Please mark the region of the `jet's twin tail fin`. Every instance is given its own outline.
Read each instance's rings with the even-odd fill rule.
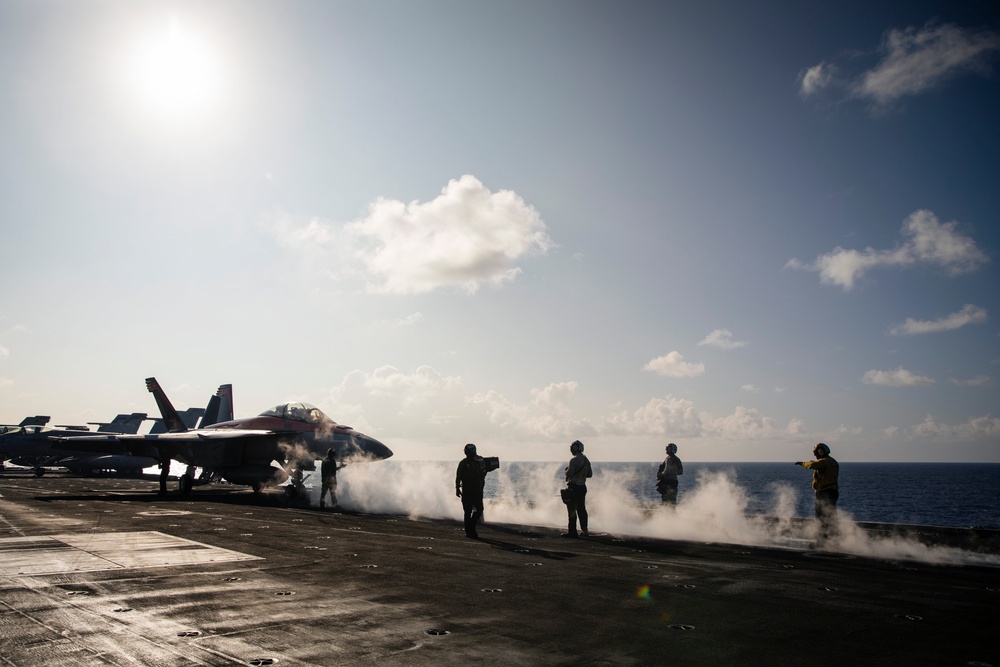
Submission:
[[[232,384],[225,384],[220,386],[216,394],[211,397],[205,411],[200,427],[201,428],[224,422],[231,421],[233,417]]]
[[[155,400],[159,409],[168,432],[184,432],[188,431],[188,427],[181,418],[167,397],[165,393],[155,378],[146,378],[146,384],[147,390],[154,395]]]
[[[218,395],[212,395],[207,406],[206,407],[199,428],[204,428],[219,422],[219,407],[221,400]]]
[[[221,402],[219,407],[218,422],[232,421],[234,419],[233,396],[232,384],[222,384],[219,388],[216,394],[220,399]]]

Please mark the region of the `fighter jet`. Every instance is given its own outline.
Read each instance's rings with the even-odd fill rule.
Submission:
[[[37,415],[26,417],[17,425],[7,424],[0,425],[0,435],[13,431],[13,430],[27,426],[45,426],[51,418],[48,416]]]
[[[184,423],[155,378],[146,378],[146,385],[159,407],[167,432],[161,434],[90,436],[72,439],[59,446],[152,457],[164,463],[172,459],[235,484],[251,486],[258,494],[266,484],[280,484],[286,480],[290,469],[310,469],[333,448],[341,460],[380,460],[392,456],[392,451],[384,444],[347,426],[338,424],[313,405],[299,402],[283,403],[263,412],[256,417],[221,421],[193,430]],[[204,422],[212,421],[214,417],[232,417],[232,385],[222,385],[216,395],[219,400],[215,405],[210,401]],[[193,484],[192,474],[186,473],[180,479],[180,490],[186,494]]]
[[[19,427],[10,428],[0,435],[0,459],[10,459],[14,464],[32,467],[36,476],[44,475],[46,467],[59,466],[68,468],[74,472],[89,473],[101,470],[115,470],[122,473],[136,473],[147,467],[156,465],[157,461],[145,457],[96,455],[91,454],[81,455],[78,451],[60,448],[56,442],[98,433],[135,434],[146,417],[146,413],[118,414],[110,423],[92,422],[87,423],[98,427],[97,431],[91,431],[87,425],[57,425],[53,428],[45,426],[50,418],[41,416],[24,419]]]
[[[48,416],[37,415],[25,417],[18,425],[6,424],[0,425],[0,436],[9,433],[20,433],[25,427],[34,426],[42,427],[46,425],[51,418]],[[0,470],[5,469],[5,464],[10,455],[2,449],[3,444],[0,440]]]

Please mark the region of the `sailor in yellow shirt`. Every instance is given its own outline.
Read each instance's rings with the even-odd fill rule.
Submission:
[[[796,462],[797,465],[813,471],[812,487],[815,492],[815,515],[820,523],[820,537],[817,543],[821,545],[836,536],[836,505],[839,498],[839,463],[830,456],[831,451],[828,445],[819,442],[812,450],[816,460],[805,462]]]

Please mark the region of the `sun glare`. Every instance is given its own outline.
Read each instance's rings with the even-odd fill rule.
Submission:
[[[221,68],[218,56],[201,36],[180,23],[174,16],[168,26],[150,35],[141,45],[134,61],[133,76],[141,101],[158,116],[170,120],[182,120],[194,118],[207,112],[214,106],[218,99],[222,82]]]

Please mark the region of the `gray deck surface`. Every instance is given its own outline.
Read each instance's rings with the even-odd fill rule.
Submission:
[[[390,516],[326,512],[287,505],[278,492],[258,497],[239,487],[203,487],[188,496],[157,497],[155,481],[49,475],[40,478],[7,469],[0,476],[0,665],[253,665],[993,665],[1000,667],[1000,568],[978,565],[940,565],[873,559],[811,550],[640,539],[606,533],[579,540],[560,538],[557,529],[494,524],[483,526],[480,541],[466,539],[459,523]],[[996,550],[995,536],[980,536],[976,547]],[[943,531],[942,539],[967,539],[966,535]]]

